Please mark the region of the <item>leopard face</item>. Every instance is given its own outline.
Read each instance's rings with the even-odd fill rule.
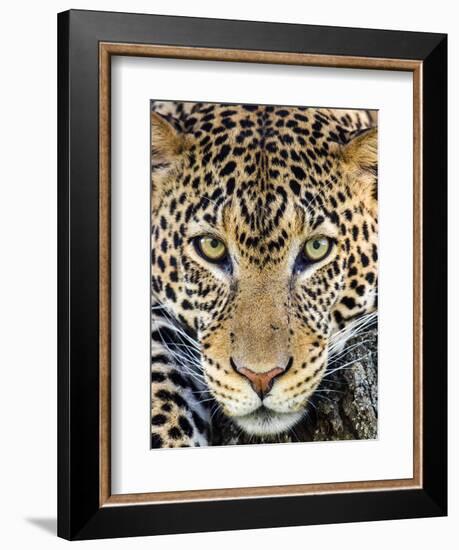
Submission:
[[[376,189],[377,133],[367,112],[268,106],[193,104],[185,117],[183,105],[178,117],[152,112],[152,295],[192,336],[199,346],[199,364],[210,392],[223,412],[248,433],[260,435],[281,433],[300,420],[326,369],[332,343],[358,318],[376,309],[377,269],[377,206]]]

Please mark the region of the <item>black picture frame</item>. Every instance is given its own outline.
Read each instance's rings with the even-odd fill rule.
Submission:
[[[85,539],[363,521],[441,516],[447,514],[447,314],[446,271],[447,247],[447,36],[442,34],[329,27],[71,10],[58,14],[58,522],[58,535],[67,539]],[[329,494],[111,506],[100,506],[100,454],[99,316],[99,42],[172,45],[177,46],[412,60],[422,61],[422,218],[422,278],[423,282],[422,371],[422,487],[413,489],[382,490]]]

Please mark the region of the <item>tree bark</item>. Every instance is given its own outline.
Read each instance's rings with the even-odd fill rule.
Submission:
[[[245,444],[261,443],[371,439],[377,439],[378,376],[377,349],[377,327],[374,326],[348,341],[345,349],[338,360],[330,365],[324,379],[308,405],[306,415],[290,432],[274,437],[253,437],[241,433],[240,429],[226,418],[221,417],[215,418],[213,430],[213,445]]]

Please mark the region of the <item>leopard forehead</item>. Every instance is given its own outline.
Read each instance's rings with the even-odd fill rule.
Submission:
[[[342,182],[342,171],[337,158],[337,144],[346,142],[351,131],[359,130],[370,123],[369,113],[305,108],[277,108],[272,106],[204,105],[198,104],[181,122],[174,118],[174,123],[191,138],[178,173],[166,199],[170,215],[181,217],[176,211],[181,205],[186,206],[183,217],[185,231],[190,222],[204,220],[209,227],[232,228],[235,240],[245,256],[255,264],[263,266],[270,262],[276,262],[290,236],[307,223],[312,231],[326,219],[337,226],[339,212],[354,199],[351,189]]]

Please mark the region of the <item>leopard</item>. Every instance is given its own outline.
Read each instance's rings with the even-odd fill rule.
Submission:
[[[211,447],[216,440],[214,414],[222,415],[243,433],[256,437],[276,437],[302,422],[311,399],[325,375],[330,359],[340,352],[357,328],[377,316],[378,210],[377,192],[378,136],[376,111],[292,106],[151,101],[151,448]]]

